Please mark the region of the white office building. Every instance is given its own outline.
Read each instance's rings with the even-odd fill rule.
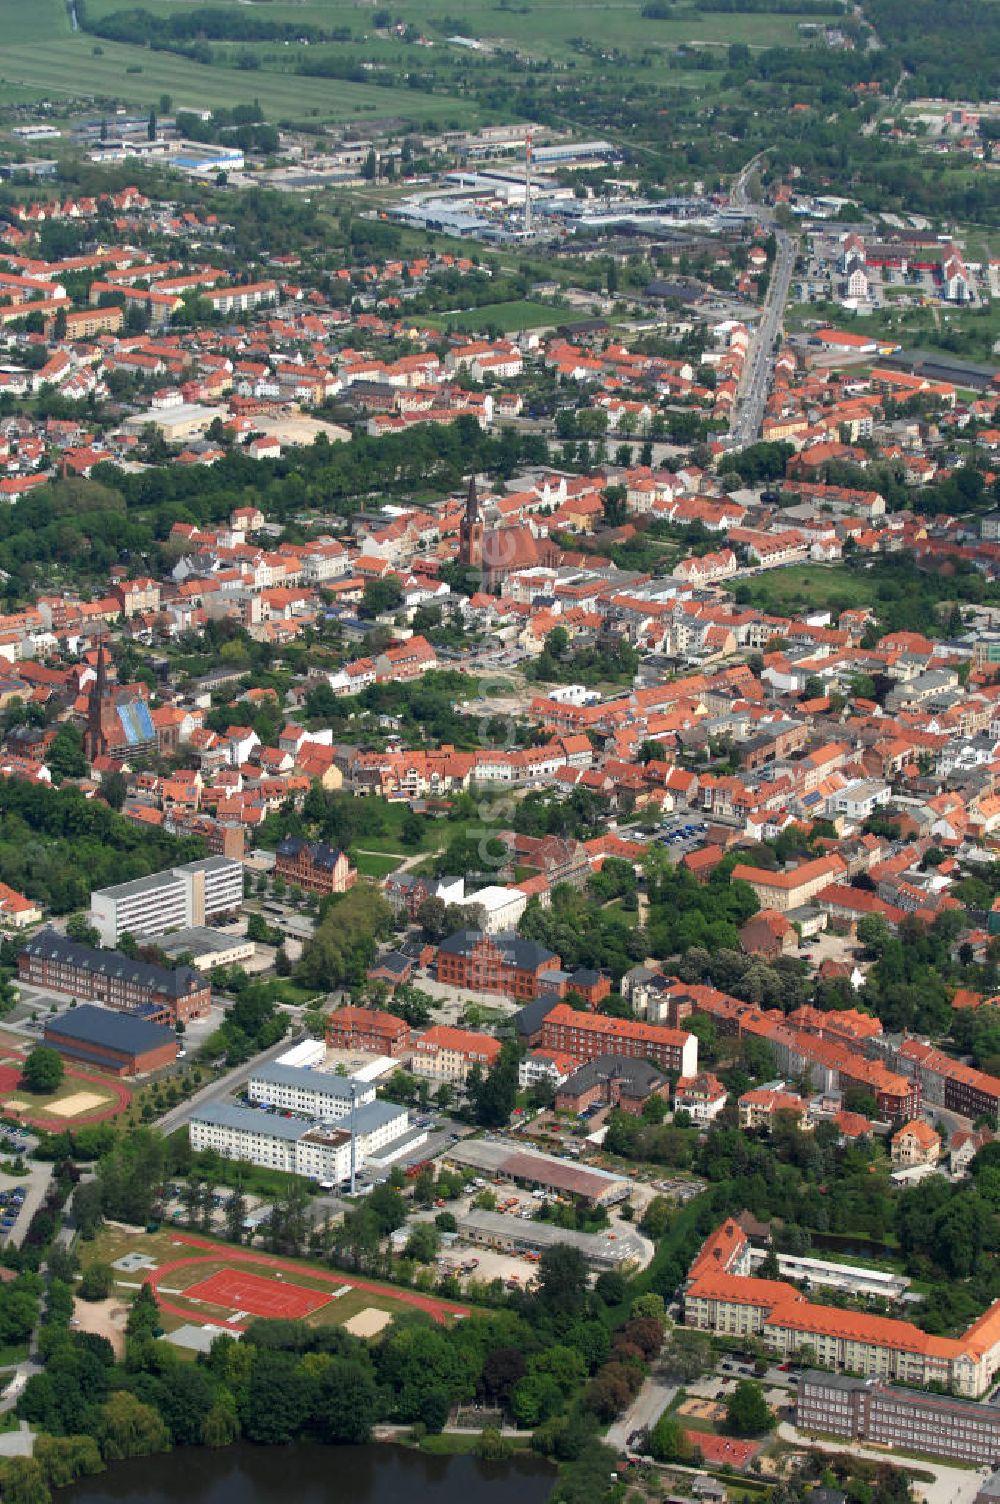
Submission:
[[[304,1176],[310,1179],[338,1183],[349,1179],[351,1171],[351,1134],[345,1126],[318,1123],[227,1103],[211,1103],[193,1112],[189,1124],[191,1147],[197,1152],[210,1147],[223,1157]],[[392,1158],[382,1152],[407,1136],[408,1116],[406,1109],[395,1104],[376,1100],[359,1107],[355,1115],[355,1169],[360,1168],[370,1157]]]
[[[307,1068],[288,1067],[275,1062],[254,1069],[247,1084],[247,1095],[252,1102],[277,1108],[326,1122],[344,1119],[350,1114],[353,1088],[355,1105],[358,1110],[377,1099],[374,1085],[354,1079]]]
[[[90,919],[105,946],[116,947],[123,934],[129,933],[137,938],[156,937],[172,930],[204,925],[211,919],[238,909],[243,901],[243,868],[240,862],[221,856],[212,856],[91,893]]]

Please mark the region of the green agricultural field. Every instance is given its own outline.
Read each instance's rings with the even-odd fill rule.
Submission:
[[[741,41],[753,48],[806,45],[796,15],[749,13],[700,13],[694,4],[667,21],[642,17],[642,0],[619,0],[609,18],[607,6],[592,0],[529,0],[515,7],[492,0],[463,0],[444,14],[435,0],[409,0],[405,18],[434,42],[428,49],[373,31],[371,10],[359,0],[218,0],[270,21],[350,32],[350,40],[315,44],[212,41],[216,61],[211,67],[181,56],[71,32],[64,0],[41,0],[35,5],[19,4],[0,62],[0,103],[31,97],[68,100],[88,96],[148,109],[169,93],[173,107],[232,106],[256,97],[270,120],[342,121],[362,115],[405,118],[421,125],[467,127],[496,114],[477,105],[474,94],[507,79],[511,49],[537,62],[551,62],[583,73],[621,71],[623,88],[641,61],[644,83],[708,91],[719,82],[715,74],[671,69],[673,52],[682,44],[717,50],[722,67],[730,44]],[[328,60],[388,70],[390,82],[369,84],[297,75],[298,66]],[[193,0],[137,0],[137,5],[160,17],[195,8]],[[87,0],[92,22],[130,7],[130,0]],[[446,40],[452,25],[484,43],[484,51],[474,51]],[[432,75],[436,93],[405,86],[410,74]],[[253,68],[249,72],[237,65],[249,54]]]
[[[41,45],[40,40],[5,45],[0,60],[0,104],[35,96],[56,102],[88,95],[107,100],[121,100],[142,110],[159,105],[160,95],[169,94],[174,108],[233,107],[257,98],[268,119],[312,119],[335,122],[366,114],[378,117],[406,116],[420,122],[462,125],[473,124],[480,114],[475,105],[467,101],[330,79],[308,78],[261,69],[248,74],[235,68],[207,66],[168,52],[157,52],[77,34],[58,33]]]
[[[801,564],[778,568],[752,578],[728,582],[724,586],[741,600],[749,590],[749,604],[781,613],[803,606],[821,609],[871,606],[876,598],[876,581],[864,573],[839,565]]]
[[[57,37],[70,35],[71,29],[68,10],[64,0],[15,0],[3,7],[4,39],[4,49],[0,57],[0,70],[8,47],[35,42],[45,42]]]
[[[598,45],[621,48],[672,48],[682,43],[698,42],[724,47],[735,41],[755,46],[795,45],[801,41],[797,16],[759,13],[699,13],[693,4],[690,13],[668,21],[642,17],[642,0],[618,0],[610,6],[591,0],[533,0],[509,8],[495,0],[461,0],[443,10],[436,0],[408,0],[404,18],[441,44],[443,15],[455,21],[472,37],[499,46],[522,48],[533,55],[565,59],[581,56],[574,42],[583,35]],[[283,0],[247,5],[247,0],[221,0],[249,10],[269,20],[331,29],[349,27],[355,40],[370,40],[372,61],[388,61],[398,44],[373,34],[371,9],[355,0],[305,0],[301,4]],[[94,19],[127,8],[131,0],[89,0],[88,12]],[[187,7],[178,0],[136,0],[152,14],[165,16]],[[429,61],[421,49],[413,66],[426,67]],[[449,50],[461,58],[469,54],[454,46]],[[275,43],[258,44],[272,51]],[[403,49],[413,57],[413,47]]]

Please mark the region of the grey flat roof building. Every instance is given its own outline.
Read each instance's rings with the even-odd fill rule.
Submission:
[[[171,1029],[125,1013],[86,1004],[65,1012],[46,1024],[46,1036],[51,1027],[53,1034],[110,1049],[140,1055],[176,1040],[176,1033]]]
[[[329,1074],[305,1067],[288,1066],[275,1063],[267,1063],[250,1071],[250,1082],[257,1080],[301,1089],[321,1092],[350,1101],[352,1084],[356,1091],[364,1092],[367,1088],[347,1077]]]

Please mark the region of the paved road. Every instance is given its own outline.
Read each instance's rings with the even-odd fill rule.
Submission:
[[[768,153],[761,151],[745,165],[733,183],[730,200],[734,207],[755,208],[762,222],[771,225],[776,240],[777,250],[766,301],[754,332],[738,388],[727,442],[732,447],[741,447],[754,443],[759,436],[773,375],[775,341],[780,331],[795,261],[795,241],[784,231],[774,225],[771,210],[752,203],[748,193],[748,185],[752,175]]]
[[[639,1429],[651,1429],[665,1409],[673,1402],[679,1386],[654,1370],[645,1380],[639,1392],[623,1416],[609,1427],[606,1437],[607,1444],[621,1451],[626,1449],[628,1436]]]
[[[26,1457],[32,1455],[35,1437],[27,1422],[22,1420],[19,1424],[18,1429],[0,1434],[0,1456],[11,1457]]]
[[[193,1109],[230,1096],[247,1081],[255,1068],[272,1062],[306,1037],[305,1031],[300,1031],[284,1038],[275,1045],[255,1056],[248,1062],[226,1073],[199,1090],[191,1097],[163,1115],[155,1124],[165,1136],[188,1124]]]
[[[784,231],[774,228],[777,248],[766,302],[754,331],[738,389],[729,435],[729,443],[736,448],[754,443],[759,436],[773,377],[774,363],[774,346],[780,332],[795,260],[795,242]]]
[[[985,1469],[980,1471],[952,1467],[939,1463],[893,1456],[890,1451],[865,1448],[846,1440],[839,1442],[809,1439],[789,1423],[783,1422],[778,1427],[778,1435],[781,1440],[811,1447],[824,1452],[837,1453],[845,1452],[880,1463],[889,1463],[902,1469],[911,1468],[934,1475],[934,1482],[912,1481],[917,1498],[923,1498],[927,1504],[973,1504],[984,1477],[991,1470]]]

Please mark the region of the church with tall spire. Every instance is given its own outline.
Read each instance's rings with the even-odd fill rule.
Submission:
[[[106,648],[102,644],[97,653],[95,678],[89,691],[84,739],[84,753],[89,763],[100,757],[122,757],[134,762],[144,761],[158,752],[158,741],[148,704],[133,692],[119,686],[110,664]]]
[[[475,568],[482,568],[484,525],[479,507],[478,497],[474,473],[470,478],[465,509],[460,527],[459,559],[462,564]]]
[[[120,739],[117,714],[115,710],[114,693],[109,677],[106,649],[102,643],[98,650],[95,679],[91,686],[88,702],[87,723],[84,738],[84,753],[91,764],[98,756],[108,756],[113,744]]]

